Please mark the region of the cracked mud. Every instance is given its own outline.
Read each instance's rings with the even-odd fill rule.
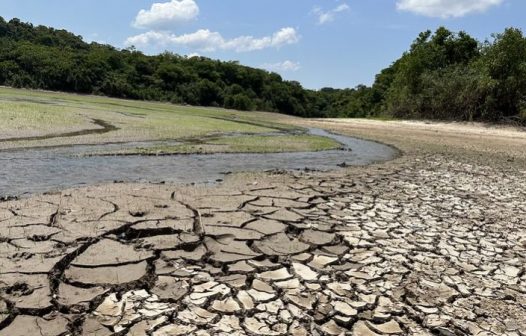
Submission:
[[[207,188],[160,185],[118,184],[84,188],[0,203],[0,336],[35,335],[347,335],[526,335],[526,171],[505,172],[490,167],[469,165],[438,154],[416,160],[337,173],[296,173]]]

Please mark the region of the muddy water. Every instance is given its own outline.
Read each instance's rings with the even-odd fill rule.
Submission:
[[[104,156],[78,157],[82,154],[119,149],[126,147],[147,146],[155,143],[137,143],[85,146],[77,146],[9,151],[0,152],[0,196],[19,196],[25,194],[51,191],[70,187],[116,181],[141,181],[158,182],[162,181],[184,183],[194,182],[199,183],[213,182],[223,177],[225,172],[261,171],[275,169],[308,169],[326,170],[335,169],[344,162],[348,165],[363,165],[390,160],[398,154],[397,150],[383,144],[332,134],[320,129],[309,129],[310,133],[333,138],[342,144],[347,150],[312,152],[264,154],[225,154],[158,156]]]

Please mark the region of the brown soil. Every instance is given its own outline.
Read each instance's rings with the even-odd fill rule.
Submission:
[[[405,155],[389,163],[328,173],[309,172],[235,175],[216,187],[133,184],[117,184],[88,187],[0,203],[0,335],[392,335],[526,335],[526,174],[524,133],[507,129],[489,131],[482,126],[433,125],[410,123],[309,121],[314,125],[399,146]]]

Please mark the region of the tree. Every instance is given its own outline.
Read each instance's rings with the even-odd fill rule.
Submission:
[[[225,107],[227,108],[245,111],[250,111],[254,109],[254,105],[253,100],[244,94],[243,93],[239,93],[232,96],[227,96],[225,99]]]
[[[481,61],[481,67],[486,70],[490,77],[496,81],[495,87],[492,93],[493,110],[495,111],[494,119],[503,116],[510,116],[517,115],[524,106],[526,95],[526,40],[520,29],[509,28],[502,34],[495,35],[494,43],[486,43],[484,50],[484,55]]]
[[[402,118],[418,118],[468,120],[494,120],[520,116],[526,120],[526,39],[519,29],[510,28],[482,45],[465,32],[455,33],[441,26],[435,32],[425,31],[418,35],[406,53],[377,75],[371,87],[362,85],[349,89],[324,88],[317,91],[304,89],[299,82],[284,80],[279,74],[240,65],[237,61],[224,62],[203,57],[185,57],[170,52],[149,56],[131,48],[120,50],[108,45],[84,42],[82,38],[66,31],[24,23],[17,18],[7,22],[0,16],[0,84],[13,86],[98,94],[135,99],[166,101],[184,104],[225,107],[246,110],[265,110],[306,117],[355,117],[388,116]]]

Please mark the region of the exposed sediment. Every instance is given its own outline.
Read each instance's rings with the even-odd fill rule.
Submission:
[[[215,187],[178,187],[167,185],[116,184],[84,188],[0,203],[0,335],[367,335],[526,335],[526,171],[467,164],[446,155],[434,154],[341,173],[299,173],[240,180]]]

